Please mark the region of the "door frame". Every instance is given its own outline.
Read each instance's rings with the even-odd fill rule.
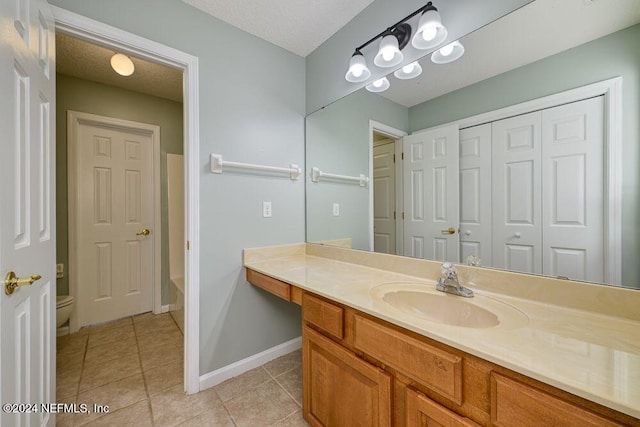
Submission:
[[[185,176],[185,237],[186,241],[185,260],[185,320],[184,343],[184,387],[187,394],[198,393],[199,389],[199,293],[200,287],[199,268],[200,264],[199,225],[200,188],[199,179],[199,71],[198,58],[184,52],[55,6],[51,6],[55,19],[56,31],[112,49],[180,70],[183,74],[183,97]]]
[[[395,156],[396,160],[395,167],[395,179],[396,183],[395,188],[396,197],[395,204],[395,210],[397,214],[396,223],[396,255],[403,255],[403,222],[400,217],[404,206],[403,179],[403,170],[402,137],[406,136],[407,132],[397,129],[393,127],[373,120],[369,120],[369,144],[368,148],[369,154],[369,171],[368,175],[371,179],[369,187],[369,250],[374,251],[374,225],[373,162],[373,148],[374,144],[373,135],[374,131],[384,135],[395,140]]]
[[[436,127],[458,124],[460,129],[466,128],[536,111],[554,107],[564,104],[575,102],[598,96],[604,96],[604,109],[603,113],[604,123],[604,201],[606,205],[604,211],[605,248],[604,255],[604,283],[622,285],[622,102],[622,77],[618,76],[613,78],[561,92],[454,121],[413,132],[412,134],[420,133]]]
[[[153,312],[157,314],[162,312],[161,295],[161,205],[160,182],[160,126],[81,112],[67,110],[67,153],[68,201],[69,266],[79,266],[79,246],[77,229],[80,218],[78,214],[78,173],[77,155],[78,149],[78,131],[80,125],[85,124],[109,127],[118,130],[140,132],[151,135],[152,141],[152,175],[153,215],[150,227],[153,231],[154,242],[153,246],[152,287],[152,302]],[[71,295],[77,296],[79,289],[78,278],[73,269],[69,267],[69,287]],[[70,323],[70,332],[77,332],[80,327],[77,315],[79,299],[76,299]]]

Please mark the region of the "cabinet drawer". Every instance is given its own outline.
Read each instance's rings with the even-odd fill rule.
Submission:
[[[460,405],[462,404],[462,358],[444,351],[392,329],[376,323],[356,314],[355,319],[354,347],[375,358],[421,384],[435,391]]]
[[[340,307],[315,297],[304,292],[302,299],[303,313],[303,320],[319,328],[338,339],[344,338],[344,310]]]
[[[467,418],[461,416],[453,412],[423,395],[411,389],[407,389],[406,394],[406,427],[423,427],[436,426],[459,427],[480,427],[480,425]]]
[[[623,425],[599,416],[579,406],[565,401],[525,384],[496,373],[491,372],[491,421],[494,426],[550,426],[583,427],[588,426],[599,427]]]

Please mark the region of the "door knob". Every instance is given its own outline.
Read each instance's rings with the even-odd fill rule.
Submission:
[[[136,233],[136,235],[141,236],[147,236],[151,233],[149,229],[143,228],[145,229],[143,229]]]
[[[443,234],[455,234],[456,230],[454,227],[450,227],[446,229],[442,229],[441,232]]]
[[[519,232],[515,232],[514,235],[515,238],[519,238],[521,237],[521,233]]]
[[[7,273],[5,280],[5,295],[11,295],[15,290],[18,286],[22,286],[31,285],[37,280],[41,279],[41,275],[35,274],[27,277],[19,278],[16,275],[13,271]]]

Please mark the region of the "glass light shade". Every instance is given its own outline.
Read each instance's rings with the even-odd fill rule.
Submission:
[[[124,54],[116,53],[111,58],[110,63],[115,72],[123,76],[128,76],[132,75],[135,70],[135,66],[130,58]]]
[[[422,68],[418,62],[413,62],[404,66],[400,69],[394,72],[394,75],[396,78],[404,80],[414,78],[418,76],[422,73]]]
[[[366,64],[364,56],[360,53],[355,53],[351,58],[349,65],[349,68],[345,76],[345,79],[350,82],[362,82],[367,80],[371,75],[371,73]]]
[[[400,50],[397,37],[393,35],[387,35],[382,38],[378,52],[374,59],[374,65],[381,67],[392,67],[401,63],[404,58]]]
[[[428,49],[433,48],[441,44],[446,38],[448,34],[447,29],[442,25],[440,15],[435,8],[426,11],[421,15],[418,26],[418,29],[412,39],[412,46],[418,49]]]
[[[451,43],[434,52],[431,56],[432,63],[440,64],[444,64],[453,62],[460,58],[464,54],[465,50],[463,45],[459,41],[455,41]]]
[[[377,93],[378,92],[382,92],[386,90],[390,87],[390,83],[386,77],[382,77],[382,78],[377,80],[366,86],[366,89],[371,92]]]

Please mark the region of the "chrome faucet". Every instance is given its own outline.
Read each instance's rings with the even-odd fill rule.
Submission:
[[[442,263],[441,273],[445,276],[438,278],[436,289],[440,291],[468,298],[474,296],[473,291],[463,286],[459,283],[458,277],[453,264],[449,262]]]

